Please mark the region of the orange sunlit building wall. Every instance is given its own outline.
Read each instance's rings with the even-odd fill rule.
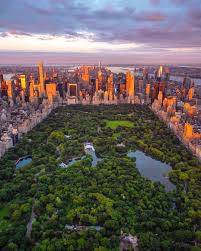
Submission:
[[[120,93],[123,94],[124,94],[125,89],[125,85],[126,84],[122,83],[120,85]]]
[[[52,96],[56,96],[56,84],[54,83],[49,83],[51,84],[47,84],[46,87],[46,92],[48,97]]]
[[[12,98],[13,96],[13,84],[12,80],[8,80],[7,85],[8,83],[8,87],[7,92],[8,97]]]
[[[193,132],[193,128],[191,124],[187,123],[185,123],[184,126],[184,130],[183,135],[184,133],[184,138],[188,140],[195,139],[199,139],[201,138],[201,134],[198,132]]]
[[[30,97],[34,97],[34,80],[31,80],[30,85],[29,92],[30,90]]]
[[[39,64],[39,77],[40,91],[40,95],[44,95],[45,90],[44,85],[44,77],[43,64],[41,61]]]
[[[150,84],[146,84],[146,88],[145,93],[146,91],[146,96],[150,96],[151,85]]]
[[[110,74],[109,78],[108,79],[108,89],[107,87],[108,91],[108,94],[110,99],[114,98],[113,97],[113,74]]]
[[[96,85],[96,93],[99,89],[99,80],[97,78],[95,83]]]
[[[190,123],[185,123],[184,126],[184,137],[187,139],[191,139],[193,136],[193,129],[192,125],[188,124]]]
[[[26,88],[26,76],[24,75],[20,75],[19,78],[21,84],[21,88],[25,90]]]
[[[194,87],[191,87],[188,92],[188,99],[190,102],[193,98],[194,94]]]
[[[134,96],[134,84],[135,80],[134,75],[133,76],[129,70],[126,74],[126,90],[127,96]]]
[[[196,114],[197,112],[197,107],[194,105],[195,106],[191,106],[189,103],[185,103],[184,106],[184,112],[190,116],[192,116]]]
[[[88,66],[84,66],[81,68],[82,72],[82,80],[87,82],[88,84],[90,79],[89,71],[89,67]]]
[[[167,106],[175,106],[176,104],[176,97],[168,96],[167,99]]]

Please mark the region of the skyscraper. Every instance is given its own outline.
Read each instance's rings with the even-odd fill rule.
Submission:
[[[8,86],[8,90],[7,91],[8,97],[12,99],[14,94],[14,82],[12,80],[8,80],[7,84]]]
[[[89,67],[87,66],[83,66],[82,80],[88,83],[89,85],[90,78],[89,71]]]
[[[164,70],[165,74],[165,79],[168,80],[169,80],[169,70],[168,66],[165,66]]]
[[[160,66],[157,73],[157,77],[160,81],[161,80],[163,72],[163,66],[161,64]]]
[[[111,73],[108,79],[108,89],[107,87],[108,91],[109,99],[112,100],[113,98],[113,92],[114,88],[113,83],[113,74]]]
[[[31,78],[29,91],[30,95],[30,98],[33,98],[34,96],[34,80],[32,79]]]
[[[25,90],[27,86],[26,81],[26,76],[23,74],[22,73],[19,77],[19,79],[21,84],[21,88],[24,90]]]
[[[3,82],[4,78],[3,80],[3,74],[0,74],[0,83]]]
[[[56,84],[54,83],[50,83],[46,85],[46,89],[47,95],[49,100],[53,100],[51,99],[56,96]]]
[[[132,75],[130,71],[129,70],[126,74],[126,90],[127,96],[134,97],[134,86],[135,78],[133,74]]]
[[[100,71],[102,66],[101,65],[101,61],[99,61],[99,69]]]
[[[41,61],[39,64],[39,77],[40,91],[40,96],[43,96],[45,91],[44,84],[44,77],[43,64]]]

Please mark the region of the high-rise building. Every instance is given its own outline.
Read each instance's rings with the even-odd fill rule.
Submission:
[[[99,69],[98,74],[99,85],[99,89],[102,89],[103,82],[103,78],[101,69]]]
[[[45,91],[44,84],[44,75],[43,64],[41,61],[39,64],[39,77],[40,91],[40,96],[43,96]]]
[[[160,66],[156,72],[155,77],[159,82],[162,78],[163,71],[163,67],[161,64]]]
[[[185,123],[184,128],[184,137],[187,139],[189,139],[193,137],[193,128],[191,124],[187,123]]]
[[[68,92],[69,96],[73,97],[77,97],[77,84],[70,84],[69,82],[68,87]]]
[[[194,87],[191,87],[188,92],[188,99],[190,102],[193,98],[194,94]]]
[[[148,82],[148,84],[146,84],[146,87],[145,92],[147,97],[151,96],[150,95],[151,86]]]
[[[56,84],[54,83],[48,83],[46,86],[46,91],[48,98],[48,99],[56,96]]]
[[[169,70],[168,66],[165,66],[164,70],[165,74],[165,79],[168,80],[169,80]]]
[[[13,98],[14,92],[14,82],[12,80],[8,80],[7,83],[8,87],[7,92],[9,98]]]
[[[130,71],[129,70],[126,74],[126,90],[127,96],[135,97],[134,96],[134,92],[135,78],[133,74],[132,75]]]
[[[143,79],[139,79],[138,82],[138,91],[139,93],[143,93],[144,87],[144,80]]]
[[[3,78],[3,74],[0,74],[0,85],[2,83],[4,79]]]
[[[99,80],[97,78],[95,84],[96,82],[96,93],[99,89]]]
[[[99,61],[99,69],[100,71],[102,66],[101,65],[101,61]]]
[[[143,71],[143,78],[146,80],[148,80],[148,72],[147,68],[144,68]]]
[[[82,80],[88,83],[89,83],[90,78],[89,71],[89,67],[87,66],[83,66]]]
[[[108,95],[110,100],[114,99],[113,98],[114,85],[113,84],[113,74],[111,73],[108,79],[108,89],[107,87],[108,91]]]
[[[158,96],[158,100],[160,105],[162,105],[163,101],[163,92],[161,91],[159,91]]]
[[[26,80],[26,76],[24,74],[20,74],[22,75],[18,75],[20,76],[18,77],[20,81],[21,85],[21,87],[24,91],[26,89],[27,85]]]
[[[32,99],[34,96],[34,81],[35,80],[31,79],[29,90],[30,96]]]
[[[163,67],[164,66],[160,65],[159,70],[159,77],[162,77],[163,71]]]

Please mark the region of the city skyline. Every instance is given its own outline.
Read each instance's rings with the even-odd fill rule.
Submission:
[[[200,36],[201,4],[198,0],[189,1],[185,0],[169,0],[165,2],[158,0],[131,1],[84,1],[46,0],[38,2],[32,1],[16,0],[11,2],[3,0],[1,3],[0,18],[0,63],[19,63],[31,64],[42,59],[48,63],[96,63],[98,58],[106,64],[120,63],[124,64],[141,63],[150,63],[166,64],[168,63],[199,64],[201,56]]]

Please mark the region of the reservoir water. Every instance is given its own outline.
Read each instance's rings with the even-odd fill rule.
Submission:
[[[175,185],[171,183],[168,177],[167,176],[168,172],[171,171],[171,167],[167,164],[160,161],[154,159],[149,156],[145,155],[143,152],[139,151],[132,152],[132,151],[128,153],[128,157],[135,157],[136,159],[136,166],[142,176],[147,178],[153,181],[158,182],[159,182],[165,186],[166,191],[172,191],[174,188],[175,190]]]
[[[26,156],[28,157],[24,157],[18,160],[16,164],[16,168],[18,169],[23,167],[31,163],[32,161],[32,157],[30,156]]]

